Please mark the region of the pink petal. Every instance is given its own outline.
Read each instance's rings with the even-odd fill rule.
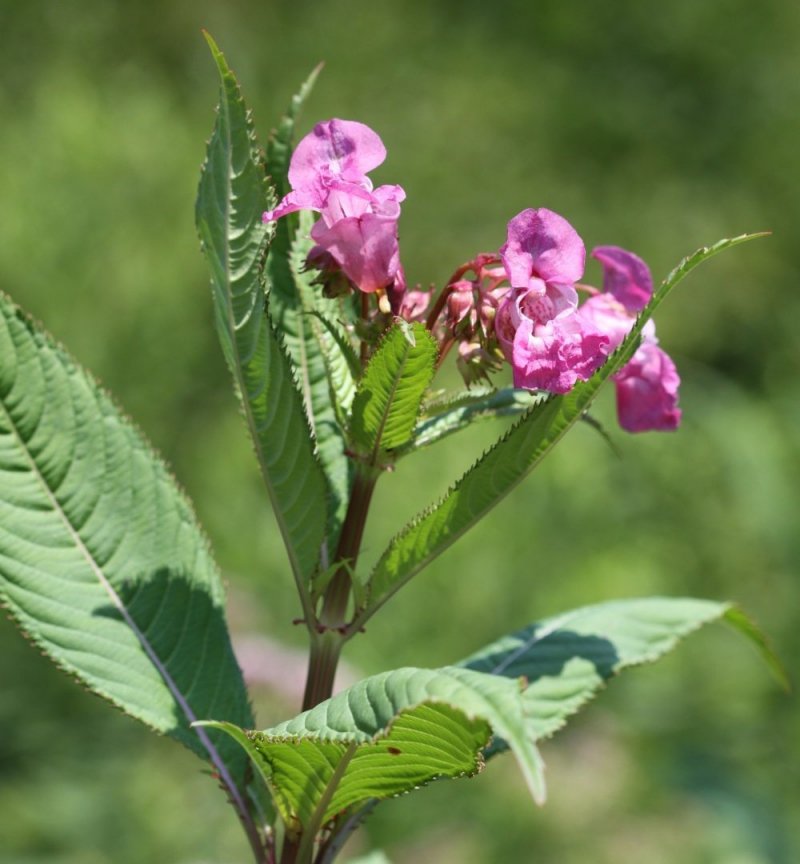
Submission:
[[[357,183],[370,171],[382,163],[386,157],[386,150],[379,136],[365,124],[335,118],[315,125],[312,131],[299,142],[293,153],[288,174],[289,182],[294,189],[315,185],[321,173],[327,174]]]
[[[651,273],[645,262],[633,253],[616,246],[601,246],[594,249],[591,255],[602,264],[604,276],[603,290],[610,293],[627,309],[632,312],[638,312],[646,306],[653,292],[653,285]]]
[[[519,323],[515,312],[516,302],[513,289],[509,289],[509,291],[501,302],[494,319],[494,329],[500,349],[509,363],[513,363],[513,341]]]
[[[610,294],[603,293],[592,296],[580,306],[578,313],[586,324],[592,326],[609,337],[609,353],[614,351],[621,343],[635,322],[635,318],[627,311],[625,307]]]
[[[575,313],[535,327],[529,319],[522,320],[514,335],[511,361],[514,375],[514,386],[532,390],[543,390],[555,393],[564,393],[572,389],[577,380],[587,380],[605,359],[609,337],[585,325]]]
[[[571,285],[583,276],[585,261],[585,247],[575,229],[561,216],[545,208],[524,210],[508,222],[507,242],[499,251],[512,287],[527,288],[532,275],[549,283]]]
[[[320,210],[324,203],[326,197],[320,190],[313,188],[304,188],[289,192],[279,203],[275,210],[263,212],[262,221],[266,223],[276,220],[290,213],[300,210]]]
[[[534,277],[530,281],[530,287],[527,292],[521,291],[517,292],[517,303],[519,315],[531,318],[536,323],[544,323],[554,318],[574,313],[578,304],[578,294],[572,285],[562,285],[548,284]]]
[[[396,220],[365,212],[362,216],[340,219],[329,227],[320,219],[312,229],[311,236],[317,244],[334,258],[347,276],[360,290],[370,293],[393,283],[400,267]]]
[[[360,216],[364,213],[371,211],[373,202],[372,192],[352,183],[334,182],[328,189],[323,205],[320,209],[323,219],[329,227],[340,219]]]
[[[423,321],[431,300],[431,291],[412,290],[405,293],[400,308],[400,315],[407,320],[414,321]],[[402,270],[402,266],[398,272],[398,277]]]
[[[654,430],[667,431],[676,429],[680,423],[681,412],[677,405],[680,379],[673,361],[663,350],[653,343],[644,343],[637,351],[630,362],[615,376],[618,418],[621,426],[629,432],[638,432]]]
[[[474,290],[475,286],[473,282],[469,280],[460,280],[450,285],[450,292],[447,297],[446,307],[447,311],[447,322],[449,326],[453,327],[465,318],[472,310],[474,306]]]
[[[398,218],[400,210],[399,206],[401,202],[405,200],[406,194],[404,190],[401,186],[394,184],[387,184],[376,188],[373,193],[373,208],[376,212],[380,212],[384,215],[394,218]]]

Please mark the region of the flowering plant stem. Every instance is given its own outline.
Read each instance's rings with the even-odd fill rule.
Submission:
[[[322,610],[317,621],[310,626],[311,638],[309,661],[303,705],[303,710],[310,709],[331,696],[338,661],[343,644],[352,634],[347,625],[347,611],[351,590],[351,573],[356,565],[373,491],[380,471],[360,464],[355,474],[352,494],[342,529],[334,561],[335,573],[325,591]]]
[[[351,495],[333,561],[334,574],[324,593],[321,614],[307,620],[310,637],[309,658],[302,709],[307,711],[331,696],[340,654],[345,641],[352,635],[347,626],[347,611],[350,599],[352,575],[356,566],[374,488],[380,473],[374,466],[359,462],[356,468]],[[369,294],[363,293],[360,299],[361,316],[366,325],[369,317]],[[365,339],[360,345],[360,360],[362,368],[366,365],[368,345]]]
[[[582,239],[564,218],[544,208],[524,210],[508,223],[507,243],[497,252],[481,253],[455,271],[426,316],[427,292],[408,290],[399,257],[397,220],[405,194],[401,186],[374,186],[366,175],[386,157],[380,137],[361,122],[334,119],[320,124],[291,151],[292,125],[308,83],[268,146],[266,166],[234,74],[209,36],[220,77],[220,107],[202,171],[196,211],[198,231],[211,268],[216,327],[294,573],[310,644],[302,713],[261,731],[224,622],[224,584],[191,507],[158,457],[87,372],[0,293],[0,487],[0,600],[34,642],[66,670],[125,712],[182,743],[212,765],[243,825],[256,864],[331,864],[347,838],[376,804],[438,780],[475,775],[494,755],[511,750],[535,802],[545,802],[543,763],[537,748],[621,669],[656,659],[701,625],[722,618],[753,640],[780,678],[783,673],[758,630],[731,604],[692,598],[642,598],[586,606],[533,622],[441,667],[407,666],[375,674],[332,696],[342,648],[389,599],[508,495],[583,416],[606,380],[616,385],[620,422],[631,432],[676,428],[678,372],[656,340],[652,314],[677,284],[702,261],[753,236],[720,241],[685,258],[656,289],[644,261],[620,247],[596,247],[604,288],[577,304],[586,254]],[[368,574],[356,571],[375,484],[401,457],[482,419],[511,413],[518,420],[432,505],[397,531]],[[430,389],[440,359],[455,343],[467,385],[496,371],[501,355],[511,365],[516,388],[435,394]],[[299,209],[321,213],[292,243],[277,221]],[[267,176],[292,189],[279,202]],[[359,303],[335,299],[360,290]]]

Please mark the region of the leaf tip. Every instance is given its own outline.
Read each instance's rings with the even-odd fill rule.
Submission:
[[[309,74],[307,78],[304,86],[310,90],[314,85],[325,65],[325,61],[319,61]]]
[[[416,336],[414,332],[413,325],[401,317],[397,316],[394,320],[404,337],[411,347],[416,347]]]
[[[223,53],[208,30],[201,28],[202,34],[210,50],[221,77],[230,74],[230,69],[225,58]]]
[[[722,618],[725,622],[751,641],[781,687],[788,693],[792,691],[792,685],[787,672],[782,662],[768,640],[764,633],[742,609],[731,603],[724,612]]]
[[[528,787],[535,804],[541,807],[546,803],[547,797],[546,782],[545,784],[544,773],[545,765],[537,746],[531,741],[532,759],[521,760],[518,753],[518,758]]]
[[[201,28],[201,32],[208,46],[212,53],[215,57],[222,53],[213,37],[205,27]]]

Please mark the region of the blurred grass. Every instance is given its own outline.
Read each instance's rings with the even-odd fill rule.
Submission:
[[[0,283],[107,384],[168,459],[195,502],[229,580],[235,630],[263,629],[301,646],[290,582],[213,333],[207,279],[191,220],[197,174],[212,121],[217,82],[198,29],[210,28],[239,76],[263,138],[301,79],[322,58],[327,64],[302,122],[343,115],[376,127],[390,152],[377,180],[402,183],[408,194],[400,229],[404,263],[411,280],[439,282],[474,251],[499,247],[508,218],[525,206],[547,206],[564,214],[592,246],[616,242],[646,257],[658,279],[696,246],[749,230],[772,229],[773,237],[719,257],[692,276],[659,315],[659,336],[681,370],[685,423],[678,435],[627,437],[615,431],[620,460],[590,428],[578,428],[529,482],[399,596],[352,645],[347,658],[365,673],[396,665],[448,663],[498,634],[572,605],[649,592],[736,599],[765,627],[791,671],[800,650],[797,622],[800,497],[798,299],[800,96],[800,7],[787,0],[589,4],[568,0],[540,2],[268,2],[32,0],[1,4]],[[800,726],[796,697],[780,693],[747,647],[722,628],[698,636],[659,666],[624,677],[545,752],[552,800],[543,810],[534,810],[512,765],[500,759],[479,779],[437,786],[378,808],[360,842],[385,846],[395,861],[686,864],[792,864],[800,859]],[[245,862],[248,853],[223,799],[191,755],[143,730],[60,676],[3,620],[0,624],[0,861],[12,863]],[[380,485],[365,554],[373,558],[401,522],[440,493],[500,430],[489,425],[411,459]],[[256,695],[261,723],[294,709],[262,691]],[[613,407],[606,393],[598,414],[613,429]]]

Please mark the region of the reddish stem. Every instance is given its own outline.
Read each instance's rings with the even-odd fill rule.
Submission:
[[[442,343],[439,349],[439,353],[436,365],[436,370],[438,371],[455,342],[455,338],[452,336],[448,336]]]
[[[460,266],[451,276],[437,298],[427,317],[426,326],[429,331],[433,329],[443,309],[448,296],[451,293],[454,283],[461,279],[464,274],[470,270],[474,270],[474,262],[470,261]]]
[[[312,638],[303,704],[303,710],[308,710],[331,696],[339,657],[343,643],[350,636],[347,632],[347,611],[351,590],[351,573],[357,562],[372,494],[380,471],[362,464],[357,467],[350,500],[342,528],[334,562],[339,565],[325,592],[322,610],[318,619],[320,632]]]
[[[287,836],[284,842],[282,853],[281,855],[280,864],[295,864],[295,863],[299,849],[299,839],[294,839]]]

